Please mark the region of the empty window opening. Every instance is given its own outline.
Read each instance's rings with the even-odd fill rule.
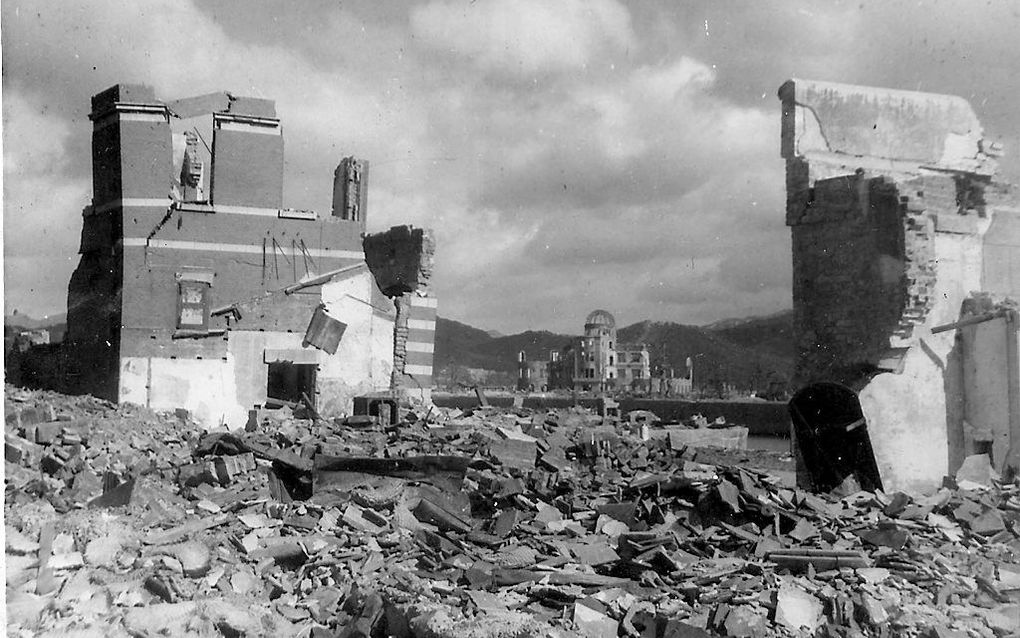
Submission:
[[[204,282],[181,280],[179,284],[178,309],[178,317],[177,328],[187,330],[207,330],[209,319],[209,285]]]
[[[296,364],[288,362],[274,362],[268,364],[267,396],[270,403],[274,400],[295,403],[302,403],[304,394],[314,406],[315,396],[315,384],[317,365],[313,364]]]

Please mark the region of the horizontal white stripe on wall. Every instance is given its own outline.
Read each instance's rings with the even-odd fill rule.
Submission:
[[[100,214],[117,208],[136,207],[151,207],[168,208],[172,202],[169,198],[123,198],[109,201],[93,208],[92,214]]]
[[[103,129],[110,125],[126,121],[168,123],[168,115],[164,112],[158,112],[159,106],[152,106],[156,110],[149,112],[112,111],[94,123],[93,130],[96,131]],[[139,108],[147,108],[143,106]]]
[[[437,308],[437,298],[433,297],[412,297],[413,300],[411,305],[415,307],[432,308]]]
[[[428,353],[434,353],[434,344],[430,343],[412,342],[408,342],[405,347],[407,351],[411,352]]]
[[[410,329],[429,330],[434,331],[436,326],[436,322],[431,320],[408,319],[407,326]]]
[[[264,134],[277,136],[281,135],[281,131],[280,126],[251,124],[243,122],[228,121],[224,120],[218,120],[218,128],[222,130],[237,131],[247,133]]]
[[[123,246],[128,247],[144,247],[165,249],[258,254],[263,253],[263,246],[259,245],[219,243],[213,242],[202,242],[175,240],[158,240],[154,239],[147,242],[145,238],[123,238]],[[360,251],[316,249],[306,249],[305,252],[312,257],[364,259],[364,253]],[[301,256],[304,252],[299,248],[276,246],[275,250],[287,256]],[[267,254],[272,254],[274,247],[270,245],[265,248]]]
[[[404,367],[403,373],[408,375],[415,376],[432,376],[432,367],[423,365],[407,364]]]

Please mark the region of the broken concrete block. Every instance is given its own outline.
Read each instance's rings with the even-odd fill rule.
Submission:
[[[991,536],[1005,529],[1005,523],[1002,516],[998,510],[993,509],[989,509],[971,521],[970,526],[972,532],[984,536]]]
[[[344,523],[355,529],[373,534],[378,534],[383,531],[383,527],[375,523],[368,520],[365,515],[367,511],[354,504],[348,504],[343,514],[342,519]]]
[[[998,565],[998,577],[996,581],[996,587],[1000,590],[1009,591],[1020,590],[1020,566],[1012,566]]]
[[[61,433],[64,426],[64,422],[48,422],[34,425],[35,442],[42,445],[47,445],[53,442]]]
[[[753,638],[764,637],[768,628],[767,614],[766,610],[748,605],[731,607],[723,625],[726,635],[735,638]]]
[[[537,448],[536,440],[529,441],[513,438],[515,439],[505,439],[493,442],[489,445],[490,454],[506,467],[512,467],[524,470],[534,470]]]
[[[780,587],[777,594],[775,622],[792,630],[798,630],[805,627],[812,632],[822,625],[824,621],[822,601],[787,580]]]
[[[215,503],[207,499],[202,499],[197,502],[195,506],[197,510],[207,513],[213,514],[221,512],[221,507]]]
[[[428,499],[422,498],[417,506],[413,511],[414,516],[420,521],[433,524],[443,531],[454,531],[462,533],[467,533],[471,531],[471,526],[464,520]]]
[[[663,638],[712,638],[713,634],[711,634],[703,627],[697,626],[693,624],[675,619],[670,619],[666,621],[663,634]],[[646,634],[642,633],[642,638],[654,638],[656,634]],[[653,625],[650,629],[654,629]]]
[[[579,564],[597,566],[615,562],[621,557],[605,542],[597,543],[575,543],[570,545],[570,549]]]
[[[118,558],[122,545],[121,540],[113,536],[104,536],[90,540],[86,546],[84,557],[85,561],[90,565],[111,569],[116,567]]]
[[[574,604],[573,621],[580,634],[592,638],[616,638],[618,634],[618,622],[606,615],[579,602]]]
[[[257,465],[254,455],[250,453],[238,454],[240,455],[217,457],[214,461],[215,472],[219,482],[223,485],[228,485],[234,481],[238,476],[251,472],[257,469]]]
[[[102,482],[95,473],[87,469],[77,473],[72,481],[71,491],[68,495],[69,499],[75,502],[87,502],[101,494],[103,486]]]
[[[180,563],[185,575],[194,578],[205,575],[209,571],[211,563],[211,555],[209,549],[205,544],[195,541],[189,541],[173,547],[173,555]]]
[[[68,533],[61,533],[55,536],[51,544],[51,552],[54,554],[60,554],[72,552],[75,546],[74,537]]]
[[[74,569],[80,568],[84,565],[84,561],[81,552],[70,552],[66,553],[55,554],[49,558],[49,567],[56,571]]]
[[[205,483],[212,484],[218,482],[218,479],[215,466],[212,462],[204,461],[194,463],[183,466],[179,469],[179,474],[178,481],[182,486],[191,487],[197,486]]]
[[[956,480],[958,485],[963,489],[967,489],[967,483],[985,487],[991,487],[992,481],[1000,478],[998,472],[995,471],[987,454],[978,454],[966,457],[956,474]]]
[[[64,469],[65,465],[64,461],[59,458],[56,454],[47,454],[40,460],[40,467],[43,472],[52,476],[57,474]]]
[[[9,462],[25,466],[33,464],[35,460],[41,457],[43,448],[35,443],[22,438],[6,435],[5,438],[5,459]]]
[[[135,484],[135,478],[133,477],[107,490],[101,495],[95,498],[88,503],[88,507],[92,509],[126,506],[130,504]]]
[[[124,614],[123,625],[130,635],[150,635],[181,636],[189,634],[189,628],[198,620],[196,615],[198,604],[192,601],[151,604],[143,607],[132,608]]]
[[[863,621],[874,627],[882,627],[889,619],[890,615],[884,607],[881,602],[867,594],[863,594],[860,607],[860,611]]]
[[[877,584],[882,582],[888,578],[890,574],[889,570],[884,568],[871,567],[869,568],[858,568],[856,571],[857,575],[867,584]]]
[[[46,422],[57,421],[57,416],[56,411],[52,405],[47,404],[42,406],[25,408],[7,413],[5,419],[7,424],[15,426],[18,429],[23,429],[27,426]]]
[[[909,533],[905,530],[893,527],[882,527],[858,532],[859,537],[866,542],[876,546],[883,546],[898,550],[902,548],[906,543],[909,537]]]
[[[37,595],[16,590],[11,588],[7,591],[6,602],[6,613],[8,628],[21,626],[29,629],[34,628],[39,622],[43,612],[51,602],[51,597]]]
[[[39,543],[30,539],[15,528],[6,525],[5,530],[5,547],[7,553],[20,555],[33,554],[39,550]]]

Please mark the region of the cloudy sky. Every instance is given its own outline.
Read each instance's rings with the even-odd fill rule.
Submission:
[[[789,230],[783,224],[783,164],[778,155],[780,112],[775,90],[790,76],[963,95],[971,100],[989,136],[1002,140],[1013,157],[1020,153],[1020,4],[1008,0],[800,2],[553,0],[434,0],[418,3],[335,0],[254,2],[242,1],[23,2],[4,0],[2,8],[5,306],[36,316],[65,311],[67,281],[76,263],[81,209],[91,198],[89,96],[117,82],[150,83],[164,100],[222,90],[274,99],[285,130],[285,203],[292,207],[329,211],[333,167],[350,153],[372,161],[368,216],[371,231],[404,222],[434,228],[439,243],[436,282],[442,315],[488,329],[513,332],[531,328],[575,332],[591,308],[607,307],[623,325],[646,318],[694,324],[790,308]],[[1006,159],[1003,176],[1020,182],[1020,161]]]

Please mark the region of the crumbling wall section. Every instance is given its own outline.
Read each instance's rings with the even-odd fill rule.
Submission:
[[[170,133],[166,108],[156,97],[151,87],[121,83],[92,97],[90,118],[92,125],[93,200],[84,211],[80,250],[81,259],[68,285],[67,333],[61,351],[64,366],[65,389],[117,400],[124,298],[122,287],[125,265],[122,239],[126,220],[136,224],[149,204],[166,201],[170,163]]]
[[[389,390],[392,381],[393,359],[394,310],[378,292],[370,272],[363,268],[354,275],[333,280],[322,287],[322,299],[328,313],[342,321],[345,327],[335,356],[325,357],[317,382],[319,395],[317,409],[323,414],[353,413],[355,397]]]
[[[396,310],[393,333],[393,367],[391,389],[400,394],[430,398],[432,383],[437,301],[430,290],[434,259],[435,243],[430,231],[409,226],[396,226],[385,232],[365,236],[364,242],[365,258],[379,288],[384,294],[393,299]]]
[[[794,309],[799,357],[797,375],[803,381],[834,380],[847,384],[875,369],[890,348],[889,335],[901,323],[906,296],[903,262],[905,236],[902,212],[895,187],[881,179],[857,173],[816,182],[800,214],[793,218]]]
[[[932,332],[934,327],[956,321],[966,296],[986,285],[985,235],[993,217],[1017,217],[1002,207],[1012,205],[993,177],[999,148],[983,139],[980,123],[967,101],[956,97],[791,79],[779,89],[783,106],[782,153],[787,162],[787,221],[793,236],[793,295],[798,352],[797,379],[800,383],[835,380],[857,389],[886,489],[931,489],[962,460],[964,386],[958,347],[952,334]],[[1000,267],[997,277],[1011,281],[1013,276]],[[1019,239],[1003,251],[1016,251]]]

